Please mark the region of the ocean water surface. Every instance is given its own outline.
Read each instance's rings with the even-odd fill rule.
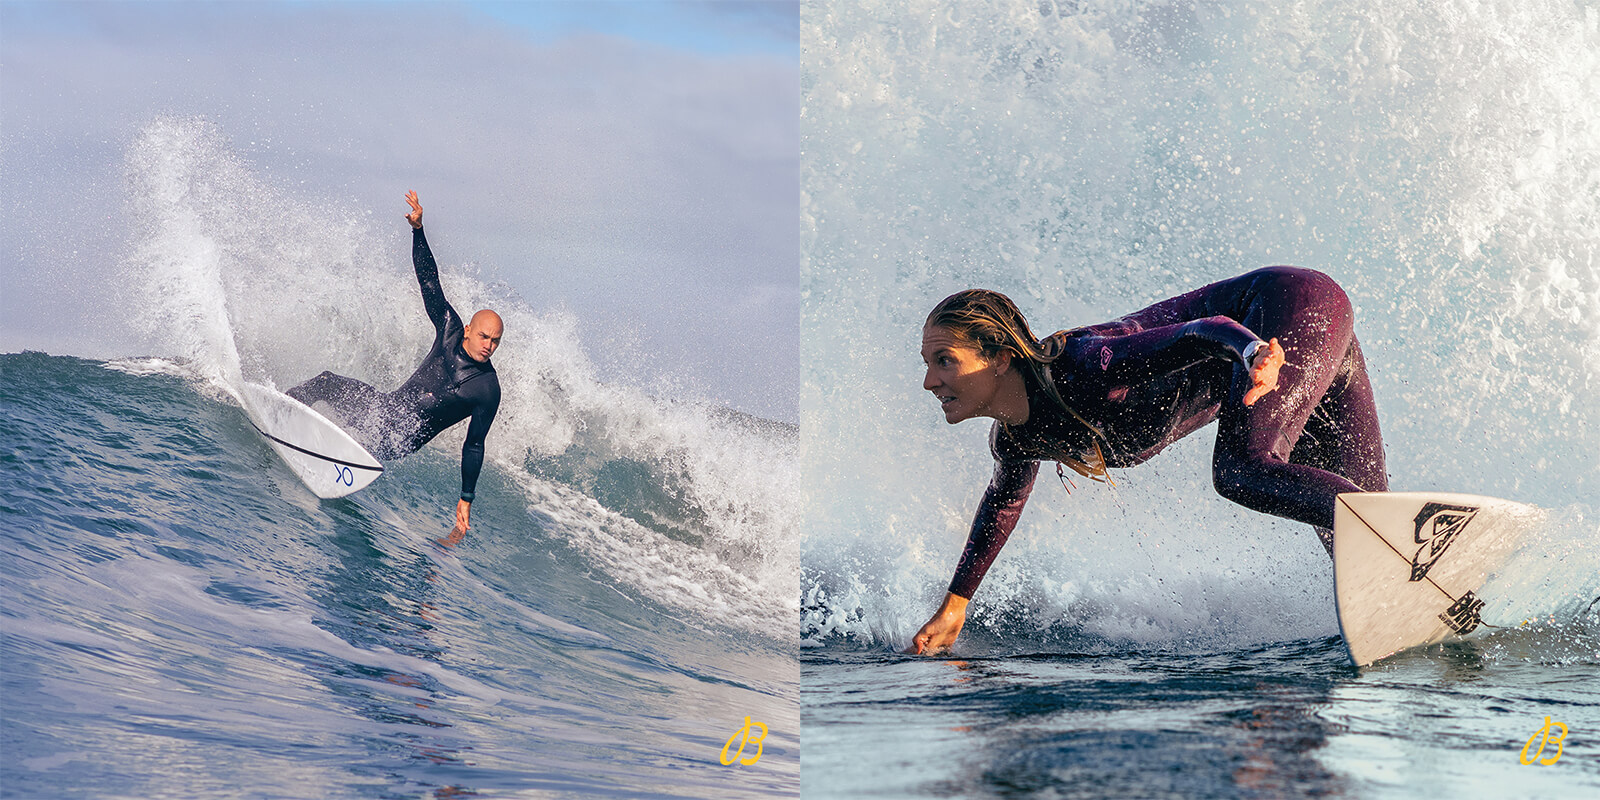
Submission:
[[[245,378],[286,387],[328,368],[390,388],[408,374],[432,337],[409,265],[408,230],[371,231],[355,217],[311,208],[255,173],[211,121],[165,117],[142,130],[128,151],[128,186],[139,225],[117,272],[127,322],[144,325],[160,355],[95,360],[32,352],[0,354],[0,641],[5,797],[766,797],[798,794],[798,671],[795,658],[795,427],[598,379],[568,317],[538,310],[454,266],[438,240],[447,296],[459,308],[496,307],[507,320],[508,340],[494,358],[504,391],[467,537],[447,544],[459,481],[460,429],[396,464],[371,487],[345,500],[319,501],[281,463],[226,391]],[[720,753],[749,717],[768,726],[759,762],[723,767]]]

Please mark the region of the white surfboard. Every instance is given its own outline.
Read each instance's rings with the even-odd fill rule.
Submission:
[[[253,425],[268,441],[289,467],[314,494],[325,499],[341,497],[362,489],[382,474],[384,467],[344,430],[311,408],[289,396],[268,387],[251,383],[242,383],[238,394],[241,404]]]
[[[1339,623],[1352,660],[1360,667],[1403,650],[1473,633],[1492,625],[1494,609],[1477,596],[1489,574],[1503,564],[1524,532],[1538,525],[1545,513],[1536,507],[1494,498],[1462,494],[1412,493],[1342,493],[1336,503],[1334,542],[1334,576]]]

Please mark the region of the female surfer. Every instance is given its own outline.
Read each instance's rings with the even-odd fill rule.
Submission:
[[[924,387],[937,397],[949,424],[979,416],[996,419],[989,442],[996,465],[942,606],[917,633],[909,652],[934,654],[951,646],[964,624],[967,604],[1016,524],[1043,460],[1053,460],[1089,478],[1107,482],[1106,467],[1133,467],[1215,419],[1220,421],[1213,459],[1213,481],[1220,495],[1254,510],[1311,524],[1331,555],[1335,498],[1339,493],[1387,490],[1383,448],[1370,384],[1353,328],[1353,310],[1343,290],[1330,277],[1308,269],[1281,266],[1262,269],[1171,298],[1112,322],[1062,331],[1038,341],[1012,300],[992,290],[967,290],[948,297],[930,312],[923,330]]]

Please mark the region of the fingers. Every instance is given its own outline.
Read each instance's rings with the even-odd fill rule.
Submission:
[[[1277,368],[1282,366],[1285,361],[1285,352],[1278,339],[1275,337],[1268,341],[1269,348],[1268,361],[1272,366],[1275,373]]]
[[[463,541],[466,531],[458,527],[452,529],[449,535],[445,539],[435,540],[438,545],[448,548],[454,547]]]
[[[1285,352],[1278,339],[1273,337],[1268,343],[1267,353],[1251,371],[1253,386],[1242,399],[1246,406],[1251,406],[1262,397],[1278,388],[1278,374],[1285,361]]]
[[[956,637],[945,632],[924,630],[919,632],[914,638],[912,643],[903,653],[908,654],[933,656],[948,652]]]
[[[926,625],[923,630],[921,630],[915,635],[911,644],[903,653],[909,654],[921,655],[929,649],[934,634],[926,630]]]
[[[1245,406],[1251,406],[1262,397],[1277,389],[1276,374],[1269,378],[1257,377],[1254,386],[1248,391],[1243,400]]]

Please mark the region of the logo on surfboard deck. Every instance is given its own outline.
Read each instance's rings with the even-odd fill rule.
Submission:
[[[1485,603],[1475,597],[1473,593],[1469,591],[1463,595],[1441,614],[1439,618],[1456,633],[1462,635],[1468,634],[1480,624],[1481,620],[1480,613]]]
[[[1479,509],[1475,507],[1458,506],[1431,502],[1424,505],[1415,519],[1415,542],[1421,546],[1411,561],[1412,568],[1409,580],[1413,582],[1422,580],[1455,539],[1475,516]]]

